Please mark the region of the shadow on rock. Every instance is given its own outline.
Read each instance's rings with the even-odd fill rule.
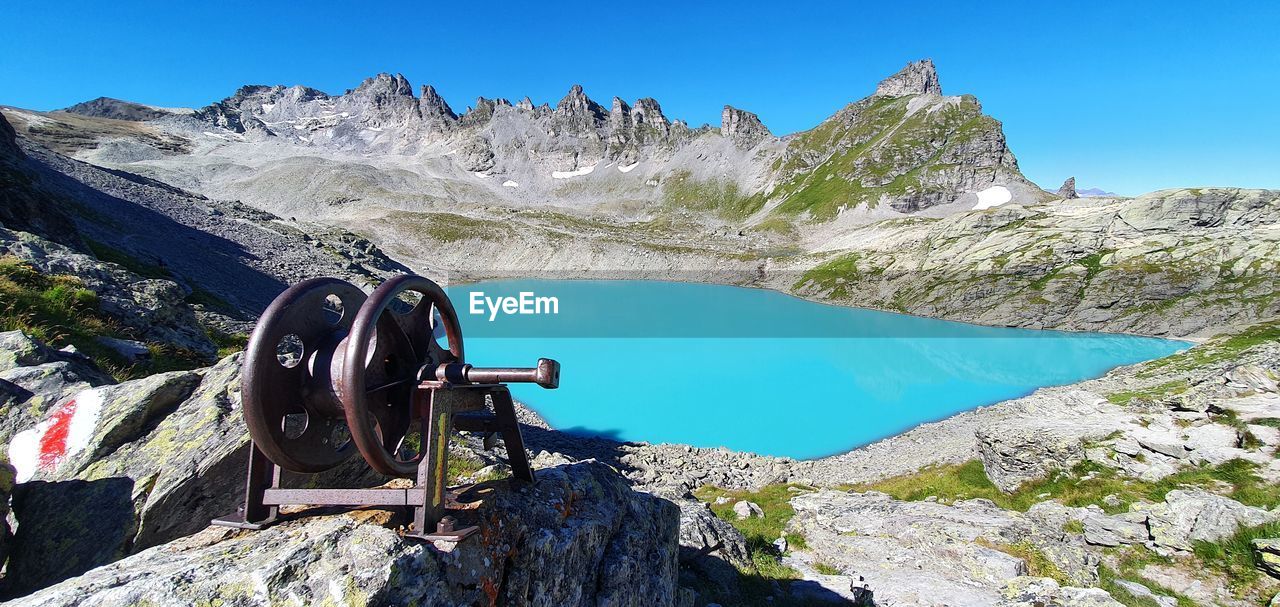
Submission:
[[[122,557],[136,525],[132,497],[134,483],[132,479],[117,477],[91,481],[77,480],[49,482],[35,481],[16,486],[12,498],[13,513],[18,522],[17,531],[12,541],[8,565],[0,594],[6,598],[18,597],[85,572]]]

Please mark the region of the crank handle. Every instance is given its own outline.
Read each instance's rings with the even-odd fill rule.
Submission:
[[[559,383],[560,365],[557,361],[541,357],[534,368],[479,368],[463,363],[451,363],[440,365],[435,372],[436,380],[458,384],[535,383],[546,389],[556,389]]]

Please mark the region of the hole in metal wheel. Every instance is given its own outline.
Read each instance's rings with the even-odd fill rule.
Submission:
[[[415,291],[410,291],[406,290],[398,294],[388,307],[397,314],[407,314],[413,310],[423,298],[422,294]]]
[[[292,368],[297,366],[302,361],[304,353],[303,343],[299,336],[295,334],[288,334],[281,339],[276,348],[278,361],[283,366],[287,368]]]
[[[438,309],[433,304],[431,321],[432,325],[432,335],[439,347],[448,352],[449,346],[447,334],[445,328],[444,321]]]
[[[351,441],[351,435],[346,423],[339,422],[334,424],[328,441],[335,451],[343,450]]]
[[[337,325],[343,320],[345,310],[341,298],[334,294],[329,294],[322,305],[324,312],[325,319],[332,325]]]
[[[305,413],[294,413],[285,415],[282,422],[282,428],[286,439],[296,439],[306,432],[309,422],[309,416]]]

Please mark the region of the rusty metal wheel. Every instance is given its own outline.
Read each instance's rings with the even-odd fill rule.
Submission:
[[[318,278],[302,282],[281,293],[263,313],[248,343],[242,362],[241,392],[244,418],[252,439],[260,451],[281,468],[297,472],[314,473],[333,468],[355,453],[337,395],[332,390],[331,374],[333,354],[349,331],[357,311],[367,298],[362,291],[348,282],[331,278]]]
[[[388,280],[370,294],[354,320],[345,348],[345,367],[341,375],[339,392],[353,441],[370,466],[383,475],[413,477],[426,445],[419,445],[415,453],[406,457],[401,445],[417,415],[411,408],[412,389],[419,370],[425,367],[433,371],[439,364],[463,361],[463,344],[456,312],[444,291],[432,281],[416,275],[401,275]],[[448,341],[447,349],[437,342],[436,333],[441,327]],[[418,301],[406,301],[416,294]]]

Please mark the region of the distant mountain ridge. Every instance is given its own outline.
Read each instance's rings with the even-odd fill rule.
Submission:
[[[691,205],[690,212],[706,212],[735,223],[828,221],[853,208],[872,213],[880,204],[896,212],[909,213],[957,203],[960,211],[984,202],[1037,201],[1048,195],[1022,177],[999,122],[985,115],[975,97],[943,97],[935,65],[928,59],[912,63],[880,83],[873,95],[851,104],[812,130],[783,137],[774,136],[754,113],[725,105],[719,130],[666,117],[658,100],[643,97],[631,104],[615,96],[607,107],[591,99],[578,84],[553,106],[480,97],[460,115],[428,84],[417,93],[402,75],[380,74],[337,96],[304,86],[245,85],[230,96],[183,117],[128,102],[100,100],[66,108],[68,112],[119,119],[150,120],[186,127],[189,137],[216,145],[276,143],[343,154],[408,156],[422,159],[430,179],[462,182],[449,189],[476,202],[518,204],[533,198],[550,198],[572,207],[588,204],[584,199],[634,201],[646,207]],[[566,179],[583,185],[564,193]],[[347,198],[365,198],[358,190],[341,194]],[[276,210],[292,213],[294,204]]]

